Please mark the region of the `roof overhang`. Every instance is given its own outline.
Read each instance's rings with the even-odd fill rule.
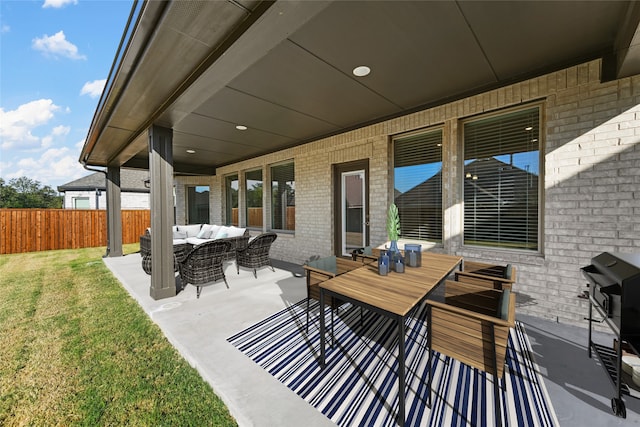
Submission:
[[[275,1],[230,0],[226,1],[150,1],[134,3],[131,20],[80,156],[81,163],[98,166],[148,167],[148,128],[153,124],[173,129],[174,170],[178,173],[213,175],[218,167],[461,98],[597,58],[602,58],[604,79],[615,79],[640,73],[640,5],[629,1],[451,1],[443,2],[351,1]],[[356,77],[351,70],[365,64],[373,70],[367,77]],[[246,125],[247,130],[236,130],[236,125]]]

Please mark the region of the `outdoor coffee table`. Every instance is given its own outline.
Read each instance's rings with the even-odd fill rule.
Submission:
[[[457,268],[462,266],[462,257],[442,254],[422,253],[422,266],[417,268],[406,267],[404,273],[391,272],[386,276],[379,276],[376,264],[364,266],[318,284],[320,288],[320,313],[324,313],[325,295],[338,298],[392,319],[397,324],[398,344],[398,380],[399,400],[398,423],[404,426],[405,416],[405,320],[421,302]],[[320,329],[321,345],[320,364],[323,369],[326,361],[325,348],[325,317],[320,315]]]

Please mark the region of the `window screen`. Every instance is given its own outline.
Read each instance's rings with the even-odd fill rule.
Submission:
[[[209,223],[209,186],[199,186],[191,187],[187,187],[187,204],[188,224],[198,224]]]
[[[226,225],[233,225],[238,226],[239,222],[238,215],[238,175],[232,175],[225,178],[225,186],[226,208]]]
[[[279,230],[295,230],[295,184],[294,163],[289,163],[271,167],[271,198],[272,228]]]
[[[247,227],[262,227],[263,223],[263,213],[262,209],[263,193],[263,184],[262,171],[260,168],[259,170],[249,171],[245,173],[245,190]]]
[[[540,181],[540,145],[539,136],[540,132],[539,107],[466,122],[463,127],[464,137],[464,237],[465,244],[534,250],[538,250],[539,208],[538,198]]]
[[[75,209],[89,209],[90,207],[90,202],[89,197],[77,197],[73,198],[73,204]]]
[[[439,129],[404,137],[400,137],[394,140],[394,199],[399,211],[402,238],[425,240],[442,242],[442,130]]]

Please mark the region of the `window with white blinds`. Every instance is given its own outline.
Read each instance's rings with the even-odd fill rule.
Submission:
[[[532,108],[465,122],[463,126],[464,137],[464,244],[532,250],[538,250],[539,223],[540,149],[540,108],[537,106]]]
[[[406,136],[402,136],[394,139],[394,201],[398,208],[400,221],[402,238],[442,242],[442,129],[437,129]]]

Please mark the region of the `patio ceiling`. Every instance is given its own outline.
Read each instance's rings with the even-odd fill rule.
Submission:
[[[125,40],[126,49],[118,57],[95,116],[79,161],[90,165],[148,168],[148,128],[152,123],[173,129],[174,172],[213,175],[217,167],[293,146],[381,120],[436,105],[596,58],[603,58],[603,76],[613,79],[640,73],[640,4],[626,1],[299,1],[275,1],[230,0],[226,1],[197,1],[145,2],[134,5],[138,21]],[[362,64],[371,68],[370,75],[356,78],[351,71]],[[236,130],[236,125],[246,125],[247,131]]]

